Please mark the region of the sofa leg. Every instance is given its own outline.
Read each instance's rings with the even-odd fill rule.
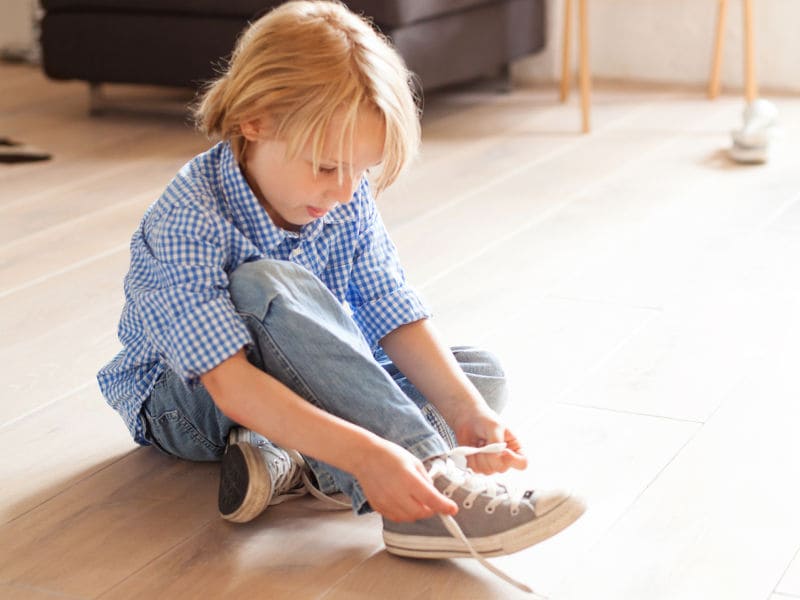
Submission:
[[[498,93],[505,94],[511,93],[513,90],[511,70],[510,64],[504,64],[498,68],[492,73],[487,75],[488,79],[486,81],[489,87]]]
[[[511,93],[513,90],[513,86],[511,68],[510,63],[507,63],[501,67],[499,78],[499,93]]]
[[[96,82],[89,82],[89,114],[92,116],[102,115],[105,110],[105,102],[101,84]]]

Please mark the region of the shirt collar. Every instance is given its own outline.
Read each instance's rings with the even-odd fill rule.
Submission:
[[[231,214],[235,226],[239,229],[264,252],[271,250],[280,244],[287,236],[288,232],[276,226],[270,219],[268,214],[261,205],[246,180],[238,165],[228,142],[222,142],[219,166],[222,191]]]
[[[264,252],[271,250],[288,238],[299,239],[303,241],[311,241],[318,237],[326,224],[336,224],[354,220],[355,216],[347,205],[338,207],[320,219],[315,220],[301,227],[299,232],[287,231],[275,225],[254,194],[235,159],[229,142],[222,142],[220,161],[220,172],[223,192],[236,226]]]

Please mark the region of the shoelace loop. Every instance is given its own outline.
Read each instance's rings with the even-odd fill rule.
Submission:
[[[286,450],[294,463],[298,465],[299,476],[302,483],[301,493],[308,493],[321,502],[324,507],[328,510],[347,510],[351,509],[351,503],[342,501],[328,495],[319,490],[312,482],[308,474],[308,470],[305,466],[305,462],[300,453],[294,450]]]
[[[454,491],[460,487],[470,490],[462,505],[469,510],[478,496],[484,494],[492,498],[486,506],[486,511],[491,514],[499,505],[508,500],[510,504],[510,511],[512,515],[518,514],[520,505],[524,499],[524,491],[514,489],[509,486],[499,483],[492,477],[476,473],[466,466],[466,457],[477,454],[488,453],[501,453],[506,447],[506,443],[494,443],[480,448],[463,446],[453,449],[444,459],[435,462],[429,474],[434,478],[443,475],[452,482],[442,491],[446,496],[451,497]]]

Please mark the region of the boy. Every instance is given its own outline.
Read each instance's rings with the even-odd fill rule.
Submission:
[[[146,213],[131,242],[131,266],[125,280],[126,303],[119,326],[123,350],[97,375],[104,394],[126,421],[136,441],[188,460],[222,460],[219,496],[220,515],[236,523],[252,520],[267,507],[300,493],[346,493],[357,513],[381,512],[388,551],[409,556],[434,557],[509,553],[530,545],[561,530],[583,513],[581,501],[560,493],[513,492],[473,472],[496,473],[528,464],[515,437],[496,416],[505,398],[502,372],[491,354],[468,348],[449,350],[439,340],[423,303],[409,286],[373,200],[366,172],[379,169],[374,178],[378,192],[391,183],[418,149],[419,119],[409,84],[409,74],[396,52],[366,23],[337,2],[298,2],[284,4],[255,22],[239,40],[227,71],[209,87],[195,113],[202,129],[224,140],[188,163]]]

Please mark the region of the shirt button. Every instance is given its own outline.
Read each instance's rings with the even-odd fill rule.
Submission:
[[[291,251],[290,256],[291,257],[296,257],[302,254],[303,251],[302,248],[298,247]]]

